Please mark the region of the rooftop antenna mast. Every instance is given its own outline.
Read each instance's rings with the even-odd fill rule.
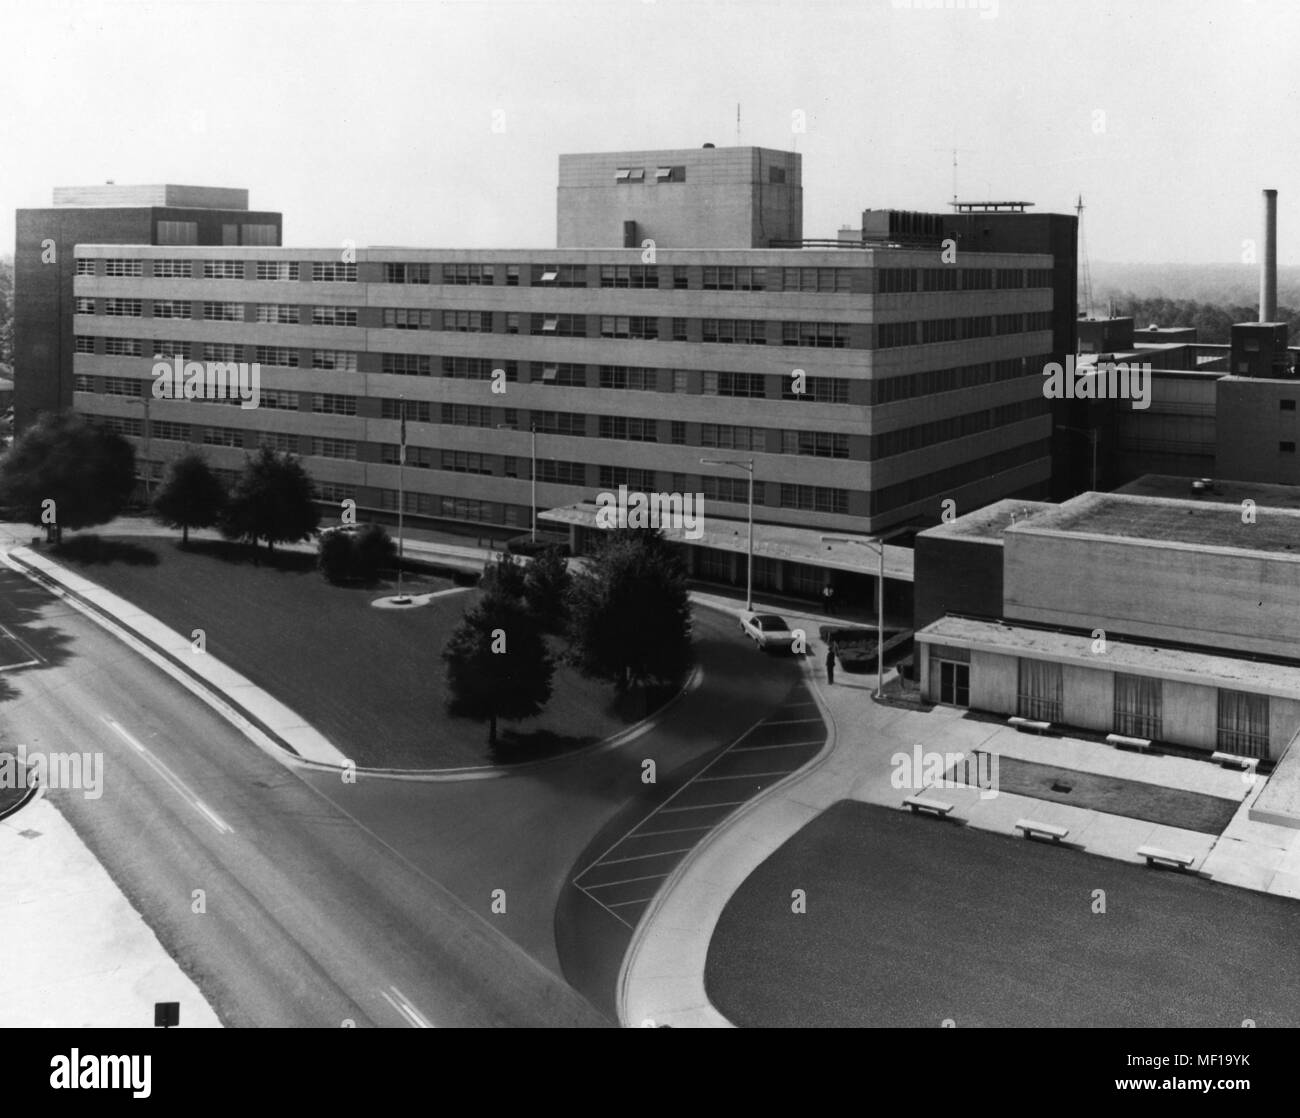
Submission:
[[[1081,304],[1078,309],[1086,316],[1091,315],[1092,307],[1092,285],[1089,260],[1083,228],[1083,215],[1085,207],[1080,193],[1077,200],[1076,211],[1078,225],[1077,230],[1081,276],[1079,293]]]

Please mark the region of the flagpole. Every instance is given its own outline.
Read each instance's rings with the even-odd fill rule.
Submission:
[[[397,581],[397,601],[401,602],[403,598],[402,576],[404,513],[404,467],[406,448],[406,418],[404,397],[400,397],[399,467],[398,484],[398,558]]]

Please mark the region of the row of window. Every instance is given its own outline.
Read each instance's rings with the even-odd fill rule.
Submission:
[[[1050,442],[1042,441],[1024,444],[893,485],[871,490],[869,496],[869,515],[874,516],[929,500],[934,500],[937,512],[939,500],[971,482],[982,478],[986,479],[1050,455]]]
[[[656,167],[653,178],[656,183],[680,183],[686,181],[686,169],[684,165],[673,165]],[[646,179],[646,171],[644,167],[621,167],[616,169],[615,182],[619,184],[644,183]]]
[[[501,265],[478,263],[384,263],[383,283],[496,286],[499,271],[504,286],[519,286],[521,268],[528,268],[533,286],[656,289],[660,288],[716,290],[848,293],[853,290],[853,274],[869,270],[838,267],[688,266],[551,264]],[[1002,269],[945,267],[931,268],[877,268],[877,290],[881,294],[940,291],[1051,288],[1052,269]],[[357,282],[357,263],[311,262],[308,273],[298,261],[199,260],[203,279],[245,280],[249,263],[257,281],[298,281],[309,275],[313,282]],[[151,262],[153,278],[194,278],[194,261],[183,259],[156,259]],[[103,274],[108,277],[143,278],[145,260],[129,258],[105,258]],[[76,275],[96,275],[96,259],[82,257],[76,261]],[[695,284],[690,283],[692,267],[700,273]]]
[[[1049,359],[1044,357],[1032,359],[1013,358],[945,369],[932,370],[885,379],[873,379],[869,383],[867,403],[880,404],[1017,379],[1029,375]]]
[[[251,261],[223,259],[201,261],[201,279],[242,280],[247,278],[246,270],[249,263],[253,263],[255,278],[260,281],[299,281],[303,275],[300,263],[293,261]],[[357,282],[357,267],[355,263],[331,262],[312,262],[309,274],[313,282]],[[104,258],[103,276],[118,278],[143,278],[145,261],[141,258]],[[193,278],[194,261],[181,259],[154,259],[151,275],[155,278]],[[97,275],[95,258],[77,258],[76,275]]]
[[[868,404],[874,405],[996,383],[1025,376],[1043,361],[1013,358],[1004,360],[865,381]],[[570,363],[530,363],[531,382],[567,387],[597,387],[607,389],[685,393],[689,391],[688,370],[605,365],[591,367]],[[779,380],[781,400],[844,404],[850,399],[848,378],[773,376],[738,372],[704,371],[701,376],[702,394],[748,398],[776,398],[769,382]],[[153,342],[111,337],[102,339],[106,356],[143,357],[147,346],[152,346],[152,357],[192,359],[197,351],[204,360],[245,361],[245,348],[237,344],[158,340]],[[490,381],[499,369],[509,383],[519,381],[519,362],[480,358],[442,356],[440,360],[443,377]],[[433,377],[435,358],[428,354],[382,353],[380,367],[384,374]],[[314,349],[309,352],[312,369],[354,373],[358,371],[357,351]],[[288,347],[253,346],[253,360],[267,366],[300,367],[300,350]],[[95,354],[95,337],[79,334],[75,339],[76,353]]]
[[[963,340],[1050,329],[1050,312],[887,323],[876,326],[876,348],[889,348]],[[528,316],[531,336],[588,337],[645,340],[659,340],[661,320],[657,317],[534,313]],[[505,333],[519,334],[523,316],[518,313],[496,314],[492,311],[383,308],[381,322],[386,329],[492,333],[499,318],[503,320]],[[780,345],[810,348],[849,348],[852,339],[853,323],[783,320]],[[700,342],[721,344],[773,344],[768,320],[720,318],[699,319]],[[260,324],[300,325],[302,307],[297,304],[255,304],[255,321]],[[358,326],[358,307],[311,305],[311,325]],[[200,306],[203,321],[244,322],[244,303],[205,300]],[[143,317],[142,299],[113,297],[104,299],[106,316]],[[157,300],[154,307],[154,318],[190,318],[192,307],[187,300]],[[675,317],[670,320],[672,341],[691,341],[690,319]],[[77,297],[76,314],[94,314],[94,299]],[[593,335],[591,319],[597,319]]]
[[[918,268],[879,268],[878,290],[881,294],[969,290],[1002,290],[1047,287],[1052,286],[1050,269],[1019,269],[961,268],[954,266]]]
[[[1219,688],[1217,706],[1217,748],[1222,751],[1257,758],[1267,757],[1269,748],[1270,702],[1267,696]],[[1117,672],[1113,674],[1112,726],[1114,733],[1149,740],[1163,739],[1163,683],[1162,679]],[[1037,721],[1064,722],[1063,673],[1061,663],[1020,658],[1018,668],[1017,711],[1020,716]]]

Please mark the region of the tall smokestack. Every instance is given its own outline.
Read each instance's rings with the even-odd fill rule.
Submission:
[[[1266,188],[1263,192],[1264,208],[1264,247],[1261,261],[1259,321],[1263,323],[1277,321],[1277,190]]]

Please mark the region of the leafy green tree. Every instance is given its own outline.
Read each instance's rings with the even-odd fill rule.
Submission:
[[[345,582],[354,577],[354,546],[352,538],[346,533],[330,532],[321,536],[318,545],[318,564],[327,580],[335,584]]]
[[[0,365],[13,365],[13,275],[14,267],[12,259],[0,260]]]
[[[189,528],[207,528],[218,522],[225,507],[227,496],[225,487],[199,452],[190,452],[172,461],[162,486],[153,501],[154,516],[161,522],[170,527],[182,529],[182,547],[188,546]]]
[[[0,462],[0,505],[7,506],[11,517],[33,524],[47,524],[49,538],[59,542],[63,528],[76,529],[105,523],[115,518],[127,504],[135,488],[135,456],[131,443],[116,433],[96,425],[75,412],[46,413],[20,437]]]
[[[302,541],[311,537],[319,522],[319,511],[314,503],[312,482],[299,462],[292,454],[279,454],[263,445],[253,457],[248,458],[232,492],[221,521],[221,529],[226,538],[248,541],[256,554],[259,541],[266,540],[270,552],[275,544]]]
[[[554,633],[562,630],[567,614],[565,604],[571,581],[567,560],[561,547],[551,547],[542,552],[531,561],[524,572],[523,595],[529,610],[545,632]]]
[[[466,614],[451,635],[443,651],[449,695],[448,713],[488,722],[490,746],[496,747],[498,720],[511,721],[536,716],[550,698],[554,666],[541,631],[521,600],[499,593],[488,593]]]
[[[582,571],[575,574],[568,597],[570,656],[579,670],[590,677],[609,680],[620,693],[638,684],[678,682],[692,662],[691,615],[685,571],[676,547],[656,533],[614,530]]]
[[[383,570],[394,567],[397,559],[397,546],[383,525],[371,523],[365,526],[354,536],[357,576],[368,583],[376,580]]]
[[[371,582],[376,580],[384,569],[393,565],[397,554],[396,544],[382,525],[369,524],[357,532],[330,531],[322,534],[318,546],[318,562],[326,578],[333,583],[352,581]]]
[[[525,597],[526,572],[523,565],[515,555],[504,551],[486,564],[480,582],[485,594],[500,595],[522,601]]]

